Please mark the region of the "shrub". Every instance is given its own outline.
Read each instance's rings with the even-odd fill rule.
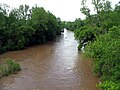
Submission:
[[[103,83],[99,85],[99,86],[105,90],[119,90],[117,89],[116,89],[115,85],[120,85],[120,83],[117,82],[120,82],[120,57],[119,59],[120,53],[120,26],[117,27],[115,26],[108,30],[110,31],[104,35],[99,35],[101,36],[97,37],[96,41],[94,41],[94,42],[90,44],[85,47],[85,52],[86,56],[92,57],[94,61],[94,70],[96,74],[98,74],[103,82]],[[112,85],[114,86],[109,86]]]
[[[88,26],[90,27],[86,26],[82,26],[84,27],[80,27],[79,29],[74,30],[75,35],[75,39],[79,41],[79,45],[78,49],[80,50],[82,47],[83,46],[84,46],[90,42],[92,42],[97,38],[95,37],[101,33],[101,29],[97,27],[93,27],[95,28]]]
[[[20,65],[11,59],[9,59],[5,62],[7,63],[2,64],[0,67],[0,77],[9,76],[7,75],[17,72],[15,71],[20,71],[21,70]]]
[[[104,81],[104,82],[99,84],[99,85],[96,86],[99,87],[104,90],[120,90],[120,83],[111,81]]]

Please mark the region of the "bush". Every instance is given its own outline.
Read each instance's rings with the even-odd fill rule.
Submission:
[[[7,63],[8,68],[7,66],[9,73],[14,73],[16,71],[20,71],[21,70],[20,65],[13,61],[14,60],[9,59],[8,61],[7,59],[6,65]]]
[[[118,85],[119,84],[120,85],[120,83],[119,83],[118,82],[120,82],[120,58],[119,59],[120,53],[120,26],[116,27],[115,25],[113,28],[109,29],[109,32],[104,35],[99,35],[101,36],[97,37],[96,41],[94,41],[94,42],[90,44],[85,47],[85,54],[88,56],[93,58],[94,62],[94,70],[96,74],[98,74],[103,82],[103,83],[99,85],[105,90],[119,90],[115,88],[113,86],[109,87],[112,83],[113,85],[115,86],[117,82]],[[115,89],[108,89],[110,88],[114,88]],[[114,82],[115,82],[114,84],[113,83]]]
[[[28,5],[20,5],[18,9],[16,8],[12,9],[9,13],[6,11],[8,9],[6,5],[0,5],[0,18],[1,16],[0,23],[0,53],[3,53],[10,50],[19,50],[23,49],[28,46],[30,46],[34,44],[40,44],[44,43],[49,40],[54,40],[56,37],[58,33],[59,35],[62,28],[61,21],[61,20],[56,18],[52,13],[48,12],[41,7],[35,6],[30,9]],[[3,8],[4,7],[6,8]]]
[[[9,59],[5,62],[7,63],[2,64],[0,67],[0,77],[8,76],[8,75],[16,72],[21,70],[20,65],[11,59]]]
[[[79,46],[78,48],[79,50],[83,47],[81,46],[85,46],[87,43],[92,42],[95,40],[97,35],[99,35],[100,31],[101,32],[100,28],[96,27],[96,28],[84,26],[82,27],[81,27],[78,29],[74,30],[75,35],[75,39],[78,40],[80,45]]]
[[[27,46],[33,42],[31,42],[32,39],[34,34],[35,35],[35,29],[30,26],[21,26],[19,29],[20,31],[21,36],[23,36],[25,40],[22,40],[22,41],[26,41],[24,42],[24,46],[28,45]],[[21,40],[21,39],[20,40]]]
[[[111,81],[104,81],[104,82],[99,84],[99,85],[96,86],[99,87],[104,90],[120,90],[120,83],[116,82],[118,83]]]

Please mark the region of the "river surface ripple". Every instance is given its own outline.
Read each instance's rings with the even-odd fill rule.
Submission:
[[[47,42],[46,44],[33,46],[25,49],[25,50],[16,51],[12,51],[5,53],[1,55],[0,56],[1,61],[7,58],[11,58],[15,59],[18,63],[20,63],[22,70],[17,74],[13,74],[7,77],[4,77],[0,79],[0,90],[98,90],[96,87],[97,82],[98,84],[98,79],[93,75],[91,61],[87,60],[82,60],[82,55],[78,52],[77,48],[78,44],[76,40],[74,38],[74,33],[70,31],[65,30],[63,34],[60,36],[54,41]]]

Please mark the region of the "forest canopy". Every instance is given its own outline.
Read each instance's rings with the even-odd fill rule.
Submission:
[[[29,5],[20,5],[19,8],[12,8],[14,9],[10,10],[9,6],[5,4],[1,4],[0,7],[0,53],[7,52],[5,51],[12,50],[18,50],[23,49],[28,46],[30,46],[34,44],[39,44],[47,42],[45,41],[53,40],[57,37],[56,36],[61,34],[62,26],[61,27],[61,22],[60,18],[56,18],[51,12],[47,11],[42,7],[38,7],[36,4],[34,7],[30,8]]]

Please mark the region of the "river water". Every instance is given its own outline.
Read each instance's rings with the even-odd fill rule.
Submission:
[[[65,30],[63,34],[60,36],[54,41],[47,42],[46,44],[33,46],[25,49],[25,50],[16,51],[12,51],[5,53],[1,55],[0,56],[1,61],[7,58],[11,58],[16,60],[19,64],[20,63],[22,70],[16,74],[13,74],[7,77],[4,77],[0,79],[0,90],[98,90],[96,87],[97,82],[98,84],[98,79],[93,75],[91,61],[87,60],[82,60],[82,54],[78,52],[77,48],[78,44],[77,41],[74,40],[74,33],[70,31]]]

